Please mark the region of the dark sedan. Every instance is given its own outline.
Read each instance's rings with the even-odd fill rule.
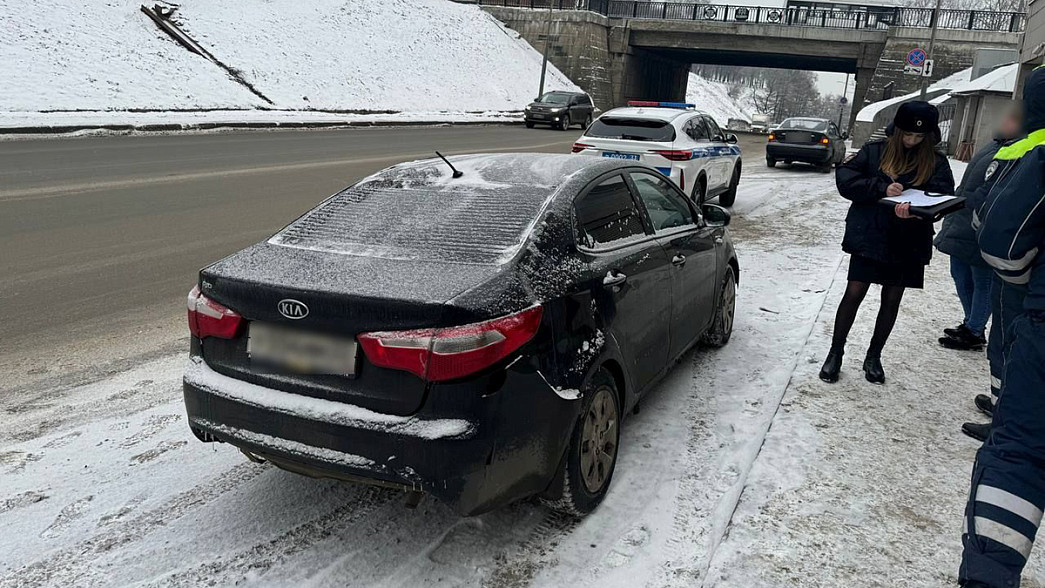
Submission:
[[[728,233],[729,213],[713,204],[698,208],[656,170],[616,160],[537,154],[455,156],[451,161],[460,174],[438,159],[397,165],[367,178],[328,199],[268,239],[204,268],[187,300],[192,356],[183,381],[189,425],[199,440],[229,442],[253,458],[305,475],[367,482],[406,490],[413,501],[428,492],[464,514],[476,514],[536,494],[568,513],[583,514],[595,508],[607,490],[617,460],[621,420],[688,349],[699,341],[718,346],[730,341],[739,268]]]
[[[826,173],[844,160],[846,152],[845,134],[840,132],[836,124],[828,119],[797,117],[787,119],[769,133],[766,149],[767,166],[774,167],[778,161],[788,164],[800,162],[814,165]]]
[[[554,91],[545,93],[524,108],[524,121],[527,128],[532,128],[537,124],[546,124],[558,129],[565,131],[575,124],[580,124],[582,129],[586,129],[593,120],[595,108],[591,99],[587,94],[579,92]]]

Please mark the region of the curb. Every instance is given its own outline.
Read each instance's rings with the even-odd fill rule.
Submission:
[[[211,130],[216,129],[299,129],[381,127],[459,126],[496,125],[521,125],[523,121],[506,121],[327,121],[303,122],[298,121],[278,122],[209,122],[178,124],[145,124],[141,125],[123,124],[77,125],[44,125],[20,127],[0,127],[0,135],[61,134],[81,131],[150,132]]]

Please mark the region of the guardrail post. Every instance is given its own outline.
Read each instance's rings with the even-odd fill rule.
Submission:
[[[966,30],[973,30],[974,26],[975,18],[975,11],[970,11],[969,14],[968,25],[968,29]]]

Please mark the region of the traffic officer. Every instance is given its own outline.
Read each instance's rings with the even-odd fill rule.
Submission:
[[[1005,359],[1001,396],[995,409],[990,435],[977,455],[963,528],[963,556],[958,578],[965,588],[1018,588],[1021,572],[1026,563],[1045,507],[1045,255],[1040,253],[1045,246],[1045,68],[1038,67],[1028,79],[1024,90],[1025,138],[997,152],[993,174],[1002,174],[993,184],[973,218],[979,224],[978,241],[983,257],[1006,283],[1026,288],[1022,314],[1012,322],[1013,341]]]

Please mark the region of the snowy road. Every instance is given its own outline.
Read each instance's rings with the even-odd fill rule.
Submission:
[[[830,388],[814,378],[829,337],[830,316],[845,280],[838,243],[846,204],[834,192],[832,176],[796,169],[765,169],[751,156],[734,212],[733,232],[742,266],[735,336],[725,349],[690,353],[623,427],[620,460],[610,493],[600,509],[579,523],[528,501],[480,517],[463,520],[431,499],[408,511],[396,492],[306,478],[248,462],[231,446],[199,444],[188,433],[179,397],[185,342],[159,326],[155,336],[143,335],[134,353],[87,366],[20,375],[0,393],[0,587],[75,586],[420,586],[559,587],[947,586],[954,580],[959,550],[959,519],[975,445],[956,431],[961,420],[976,419],[970,400],[986,379],[983,355],[952,356],[934,346],[935,333],[958,316],[942,258],[935,261],[924,292],[912,294],[885,359],[891,384],[873,388],[860,378],[856,363],[873,318],[874,303],[861,315],[842,382]],[[1026,586],[1045,576],[1038,558],[1033,555]]]

